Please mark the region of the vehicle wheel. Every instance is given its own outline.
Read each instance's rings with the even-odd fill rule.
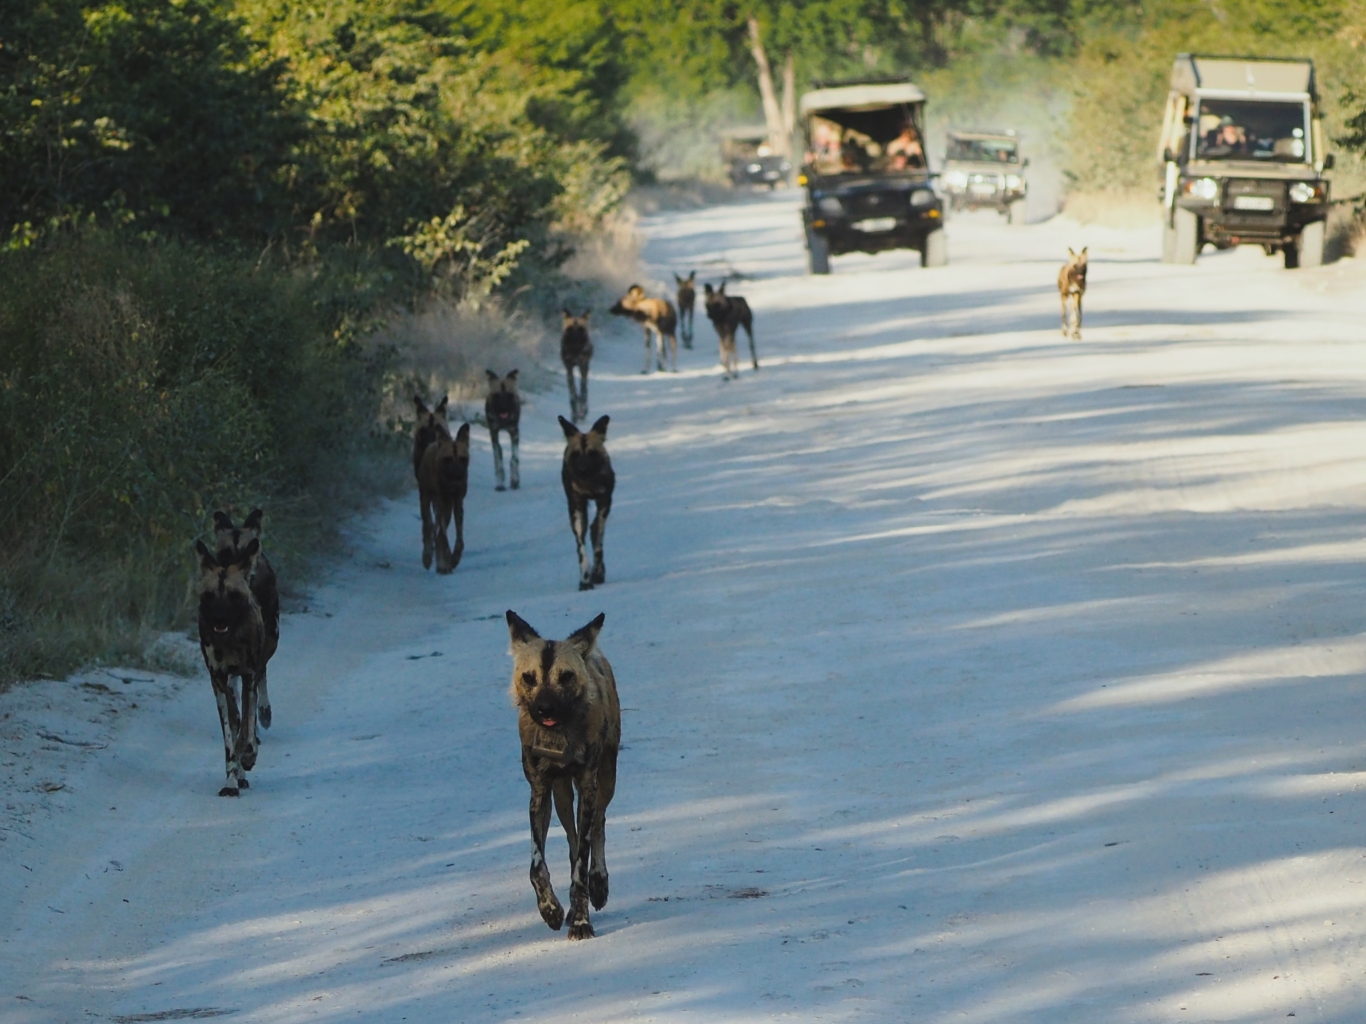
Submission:
[[[818,275],[828,275],[830,271],[830,257],[828,244],[825,238],[819,234],[807,229],[807,245],[809,257],[809,269],[811,274]]]
[[[945,232],[941,227],[928,233],[924,238],[921,249],[921,267],[941,267],[947,265],[947,246]]]
[[[1298,257],[1298,267],[1303,268],[1314,268],[1322,265],[1325,245],[1326,221],[1316,221],[1303,226],[1295,247]]]
[[[1026,222],[1026,200],[1022,198],[1013,201],[1009,204],[1008,211],[1008,219],[1010,224],[1014,226],[1023,226]]]
[[[1187,265],[1194,264],[1200,248],[1200,220],[1198,214],[1178,207],[1173,213],[1174,225],[1173,263]]]
[[[1176,229],[1164,219],[1162,230],[1162,237],[1161,262],[1169,264],[1176,262],[1175,256],[1176,252]]]

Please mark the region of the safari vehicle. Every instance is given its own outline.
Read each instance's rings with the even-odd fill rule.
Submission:
[[[940,180],[942,193],[947,196],[952,210],[991,208],[1006,216],[1011,224],[1024,224],[1027,187],[1024,173],[1029,161],[1021,156],[1017,135],[1013,130],[999,131],[949,131],[945,162]]]
[[[792,169],[791,162],[784,156],[774,153],[769,146],[767,127],[733,129],[722,134],[722,158],[728,167],[732,185],[738,188],[748,185],[766,185],[771,189],[776,189],[779,184],[787,185]]]
[[[1220,250],[1241,244],[1260,244],[1268,254],[1281,251],[1286,268],[1319,266],[1323,261],[1330,183],[1322,174],[1333,166],[1333,154],[1326,153],[1313,62],[1306,59],[1270,59],[1179,54],[1174,63],[1158,153],[1161,166],[1161,197],[1165,205],[1162,254],[1163,262],[1191,265],[1207,242]]]
[[[808,149],[798,183],[806,188],[803,219],[811,273],[829,274],[831,256],[856,251],[871,253],[896,249],[918,249],[922,266],[941,266],[948,262],[941,201],[933,189],[923,144],[923,111],[926,95],[909,81],[885,79],[829,84],[804,94],[799,105]]]

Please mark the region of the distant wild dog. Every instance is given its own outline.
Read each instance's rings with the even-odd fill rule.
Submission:
[[[705,285],[705,311],[717,331],[720,348],[720,360],[724,370],[723,378],[738,377],[738,362],[736,350],[736,335],[738,327],[744,327],[748,336],[753,368],[756,372],[759,368],[752,326],[752,314],[746,300],[741,296],[726,296],[724,281],[715,291],[709,283]]]
[[[468,490],[469,442],[470,425],[466,422],[459,429],[454,439],[444,431],[425,451],[419,474],[419,483],[423,536],[423,567],[430,567],[435,553],[436,573],[449,574],[459,563],[463,550],[463,501]],[[456,541],[453,552],[449,544],[446,531],[453,517],[455,525]]]
[[[198,624],[201,649],[216,698],[224,744],[226,783],[218,795],[235,797],[249,785],[245,773],[254,768],[257,755],[257,682],[263,661],[265,633],[261,610],[251,591],[249,577],[261,544],[254,538],[224,564],[202,541],[195,542],[201,571],[198,587]],[[235,676],[241,679],[241,705],[239,710],[237,694],[229,681]]]
[[[677,368],[677,343],[675,334],[677,315],[673,305],[666,299],[647,298],[641,285],[632,285],[625,296],[612,306],[609,312],[614,315],[628,317],[643,325],[645,336],[645,362],[641,373],[649,373],[654,338],[658,338],[657,366],[660,371],[665,371],[666,341],[675,372]]]
[[[248,578],[248,585],[261,612],[264,630],[262,653],[257,680],[257,710],[259,725],[268,730],[273,719],[267,684],[267,664],[277,651],[280,634],[280,603],[276,575],[264,552],[260,551],[255,557]],[[227,565],[239,559],[249,543],[261,540],[263,513],[259,508],[250,512],[240,528],[236,527],[226,513],[220,510],[214,513],[216,555],[221,565]]]
[[[517,386],[518,369],[514,369],[501,378],[491,370],[486,370],[489,390],[485,402],[485,418],[490,431],[495,470],[497,491],[505,491],[503,454],[499,439],[500,431],[507,431],[511,446],[510,469],[510,487],[515,490],[519,488],[519,426],[522,401]]]
[[[680,331],[683,348],[691,350],[693,347],[694,312],[696,296],[695,280],[696,272],[694,269],[685,279],[674,273],[677,289],[677,299]]]
[[[574,316],[567,308],[563,310],[563,329],[560,346],[560,355],[567,374],[572,421],[578,423],[588,415],[588,375],[593,349],[588,330],[588,323],[591,310],[585,309],[581,316]],[[579,385],[576,392],[574,369],[579,369]]]
[[[1058,276],[1058,286],[1061,303],[1061,328],[1063,337],[1068,337],[1070,327],[1070,334],[1073,339],[1080,339],[1082,324],[1082,302],[1086,287],[1086,280],[1089,246],[1083,248],[1079,254],[1069,248],[1069,259],[1060,270]]]
[[[568,938],[578,940],[594,937],[587,903],[599,911],[608,901],[609,881],[605,857],[605,813],[614,795],[621,728],[619,699],[610,663],[595,644],[604,621],[603,613],[562,641],[544,641],[530,625],[510,610],[506,614],[510,632],[513,663],[511,698],[517,708],[523,771],[531,789],[529,815],[533,846],[530,875],[540,914],[550,929],[560,930],[566,914],[553,889],[544,852],[552,801],[568,841],[571,872]],[[575,789],[578,793],[577,814],[574,804]]]
[[[447,411],[448,399],[445,395],[433,410],[428,408],[420,397],[414,396],[416,415],[413,452],[413,464],[415,477],[419,476],[422,458],[427,447],[442,433],[448,433]]]
[[[580,571],[579,590],[592,589],[594,585],[605,582],[603,543],[605,528],[611,505],[616,478],[604,443],[610,417],[605,415],[595,422],[586,434],[561,416],[559,421],[567,441],[562,466],[562,482],[567,500],[571,526],[576,540]],[[589,532],[587,513],[589,501],[595,502],[596,510],[591,526],[591,539],[594,555],[591,567],[586,553],[585,534]]]

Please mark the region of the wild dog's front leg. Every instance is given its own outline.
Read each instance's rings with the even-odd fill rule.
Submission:
[[[570,420],[576,424],[580,422],[581,416],[579,408],[579,402],[576,391],[573,366],[570,364],[566,364],[566,371],[568,386],[571,415]]]
[[[590,900],[595,910],[601,910],[608,900],[609,890],[608,872],[605,857],[605,812],[615,792],[617,749],[604,750],[598,774],[598,814],[593,832],[590,852],[591,860],[588,878],[588,885]]]
[[[503,454],[500,442],[499,431],[496,426],[490,425],[491,442],[494,460],[496,483],[496,491],[505,491]]]
[[[523,755],[524,768],[532,788],[529,810],[532,844],[530,879],[537,898],[538,909],[545,923],[553,930],[559,930],[563,925],[564,911],[553,890],[549,870],[545,860],[545,840],[548,829],[551,810],[550,792],[545,780],[531,769],[528,762],[529,754],[525,749]]]
[[[433,527],[436,551],[436,573],[441,574],[449,574],[454,567],[451,560],[451,553],[447,531],[451,516],[451,510],[445,499],[438,499],[436,506],[436,521]]]
[[[598,758],[590,755],[589,761],[578,781],[578,844],[572,867],[568,921],[569,927],[568,937],[572,940],[592,938],[595,934],[589,918],[588,875],[591,848],[596,841],[595,827],[598,816],[598,784],[597,780]]]
[[[575,538],[580,570],[580,591],[593,588],[592,573],[586,550],[587,518],[587,500],[571,502],[570,511],[571,527]]]
[[[661,347],[663,347],[663,341],[666,337],[667,339],[672,372],[677,372],[678,368],[677,363],[677,340],[676,335],[671,333],[666,336],[661,334]]]
[[[1061,333],[1065,339],[1068,335],[1068,303],[1069,297],[1065,292],[1060,295],[1061,309]]]
[[[433,537],[434,529],[430,495],[424,492],[420,492],[420,501],[422,524],[422,534],[423,544],[422,563],[425,570],[432,566],[434,550],[434,542]]]
[[[666,337],[662,331],[656,326],[653,330],[657,340],[657,350],[656,359],[657,369],[661,372],[666,371]]]
[[[227,673],[211,670],[211,681],[219,713],[224,745],[226,784],[219,792],[220,797],[239,796],[239,784],[242,774],[236,748],[238,729],[238,719],[236,698],[232,691]]]
[[[455,502],[452,509],[455,531],[455,546],[450,558],[450,570],[454,570],[460,562],[465,544],[463,538],[463,499]],[[516,464],[514,453],[513,470],[513,487],[516,488]]]
[[[510,439],[510,487],[514,490],[519,489],[520,482],[519,469],[519,426],[513,426],[508,431]]]
[[[244,673],[241,677],[241,712],[238,729],[237,749],[243,772],[249,772],[255,768],[258,750],[258,736],[256,730],[257,706],[257,675],[250,673]],[[244,775],[240,780],[240,788],[249,788],[249,780]]]
[[[651,367],[651,361],[653,345],[653,336],[650,328],[647,324],[644,331],[645,337],[645,359],[641,374],[649,374]]]
[[[269,729],[272,721],[272,714],[267,685],[267,670],[265,666],[260,669],[257,679],[257,696],[258,720],[261,728]]]
[[[596,514],[591,527],[591,536],[594,553],[594,561],[589,584],[605,583],[604,542],[605,527],[610,508],[610,501],[597,503]],[[581,547],[581,565],[583,556]],[[586,503],[584,513],[586,517]]]
[[[1079,291],[1075,297],[1075,326],[1072,337],[1076,340],[1080,340],[1082,328],[1082,304],[1083,296]]]
[[[585,364],[580,370],[580,377],[579,414],[581,419],[587,419],[589,409],[588,398],[588,365]]]
[[[752,330],[748,327],[746,327],[750,352],[751,352],[752,367],[756,372],[760,369],[754,337]]]

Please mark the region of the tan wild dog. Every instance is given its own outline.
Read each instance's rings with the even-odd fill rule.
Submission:
[[[696,271],[692,270],[686,279],[674,273],[677,289],[676,295],[678,306],[679,325],[683,347],[690,350],[693,348],[693,331],[696,294],[695,281]]]
[[[502,448],[500,442],[500,431],[506,431],[509,437],[511,449],[510,466],[510,485],[513,490],[519,489],[519,429],[522,400],[517,386],[518,369],[513,369],[506,376],[501,378],[491,370],[486,370],[489,390],[485,402],[485,418],[490,431],[495,468],[496,491],[504,491],[504,469]]]
[[[279,645],[281,609],[276,575],[264,552],[260,551],[253,560],[248,579],[249,587],[261,611],[264,633],[260,667],[257,678],[257,714],[260,728],[270,729],[272,713],[267,684],[267,666]],[[247,546],[254,540],[259,542],[262,535],[263,510],[257,508],[250,512],[239,529],[222,509],[214,514],[216,554],[220,565],[227,565],[239,559]]]
[[[250,588],[249,577],[261,544],[254,538],[240,552],[235,551],[225,563],[200,540],[195,543],[200,569],[198,589],[198,623],[201,651],[210,676],[220,718],[225,758],[226,782],[217,795],[233,798],[250,785],[245,775],[255,767],[258,748],[257,721],[257,681],[262,662],[264,627],[261,611]],[[241,706],[231,680],[233,675],[241,679]]]
[[[513,661],[511,700],[517,709],[523,771],[531,789],[529,814],[533,845],[530,876],[541,916],[550,929],[560,930],[566,916],[554,891],[544,854],[552,801],[568,841],[571,871],[568,938],[578,940],[594,937],[587,904],[599,911],[608,901],[609,882],[605,856],[605,815],[615,790],[621,723],[619,698],[611,665],[596,644],[605,616],[601,614],[563,641],[543,640],[531,626],[509,609],[507,615]]]
[[[645,333],[645,362],[641,373],[650,373],[650,364],[654,338],[658,338],[657,366],[660,371],[665,371],[666,341],[671,358],[673,370],[677,372],[677,343],[675,334],[677,315],[673,304],[666,299],[648,298],[640,285],[632,285],[625,296],[612,306],[609,313],[628,317],[643,325]]]
[[[591,310],[585,309],[582,315],[575,317],[566,307],[563,311],[563,328],[560,346],[560,355],[567,374],[571,409],[571,419],[575,424],[587,418],[588,412],[588,373],[593,351],[588,325]],[[579,371],[579,386],[576,393],[574,373],[576,367]]]
[[[1082,301],[1086,288],[1086,279],[1088,260],[1088,247],[1084,247],[1079,254],[1069,248],[1069,259],[1058,273],[1058,286],[1061,303],[1061,328],[1063,337],[1070,337],[1079,340],[1081,336],[1082,318]]]
[[[424,453],[419,475],[419,483],[423,536],[423,569],[431,566],[434,553],[437,574],[449,574],[458,565],[463,551],[463,501],[468,490],[469,442],[470,424],[464,423],[453,438],[443,431]],[[455,523],[456,539],[454,550],[450,547],[446,531],[453,517]]]
[[[594,585],[605,582],[604,545],[605,526],[610,512],[616,477],[604,443],[610,417],[605,415],[595,422],[587,433],[580,432],[577,427],[561,416],[559,421],[567,441],[562,466],[562,482],[567,502],[572,531],[575,537],[580,568],[579,590],[591,590]],[[585,534],[590,534],[594,555],[591,567],[587,557]],[[596,512],[590,528],[588,522],[588,505],[589,501],[595,502]]]

